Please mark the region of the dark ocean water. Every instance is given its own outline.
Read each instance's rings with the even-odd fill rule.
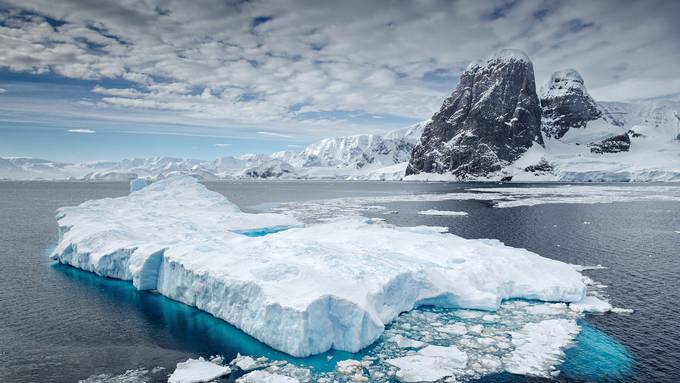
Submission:
[[[89,199],[127,195],[129,185],[120,183],[0,182],[0,382],[71,382],[101,373],[119,374],[129,369],[163,367],[171,371],[177,362],[191,357],[220,354],[230,359],[238,352],[280,359],[286,357],[263,345],[225,323],[199,311],[151,293],[136,291],[129,283],[102,278],[68,267],[53,264],[45,255],[58,240],[54,212],[57,207],[77,204]],[[584,272],[608,287],[607,293],[613,305],[635,309],[632,315],[592,315],[585,319],[577,348],[567,351],[567,359],[557,380],[567,382],[592,381],[595,375],[601,380],[633,382],[680,382],[680,233],[680,204],[676,202],[637,202],[602,204],[560,204],[498,209],[483,201],[394,202],[386,206],[400,213],[384,217],[396,225],[429,225],[448,226],[450,232],[468,238],[496,238],[511,246],[526,248],[547,257],[582,265],[605,265],[608,269]],[[221,192],[243,208],[251,210],[268,203],[337,197],[393,195],[398,193],[459,191],[471,185],[441,184],[341,182],[223,182],[207,184],[211,189]],[[467,211],[468,217],[421,216],[416,212],[429,209]],[[522,382],[543,380],[502,374],[483,378],[484,382]],[[323,367],[327,355],[296,362]],[[334,353],[338,357],[349,356],[343,353]],[[167,370],[157,376],[167,376]]]

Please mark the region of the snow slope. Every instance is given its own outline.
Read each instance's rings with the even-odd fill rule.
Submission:
[[[220,194],[209,191],[192,177],[173,177],[152,184],[125,197],[88,201],[78,206],[58,209],[60,241],[53,254],[55,260],[104,276],[132,281],[136,288],[156,290],[161,294],[205,311],[230,323],[272,347],[295,356],[306,356],[332,349],[357,351],[373,342],[399,313],[424,305],[496,310],[503,300],[515,298],[549,301],[579,302],[586,294],[581,275],[567,264],[544,258],[526,250],[508,247],[495,240],[470,240],[424,227],[403,228],[357,217],[304,226],[289,216],[281,214],[245,214]],[[288,230],[258,237],[239,234],[245,231],[289,225]]]

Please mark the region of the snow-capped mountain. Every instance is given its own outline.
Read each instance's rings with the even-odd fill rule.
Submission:
[[[473,63],[464,71],[459,85],[427,126],[408,166],[406,179],[419,180],[504,180],[527,181],[680,181],[680,103],[676,101],[651,101],[635,103],[611,102],[596,102],[588,93],[582,76],[573,69],[556,71],[542,89],[539,101],[535,97],[533,68],[529,59],[524,53],[513,50],[505,50],[490,56],[483,64]]]
[[[459,84],[425,128],[421,140],[414,150],[413,155],[406,170],[406,175],[414,175],[422,173],[446,173],[460,178],[475,177],[485,177],[489,174],[500,170],[517,159],[535,143],[542,144],[541,127],[541,107],[537,96],[532,62],[523,52],[515,50],[504,50],[490,56],[484,63],[471,63],[461,76]]]
[[[308,146],[300,152],[284,151],[271,154],[255,154],[221,157],[211,161],[165,157],[160,157],[141,159],[126,159],[119,161],[101,161],[73,164],[28,158],[0,158],[0,179],[17,179],[21,180],[36,179],[74,179],[94,181],[125,181],[136,178],[159,179],[174,175],[189,174],[205,180],[255,178],[308,178],[399,179],[403,176],[405,165],[409,159],[414,146],[422,133],[425,121],[412,126],[391,132],[383,136],[377,135],[358,135],[342,137],[327,138]]]
[[[273,153],[223,157],[210,161],[164,157],[72,164],[32,158],[0,158],[0,179],[71,179],[101,181],[125,181],[139,177],[153,180],[184,174],[207,180],[261,178],[301,179],[417,180],[610,181],[680,181],[680,101],[671,100],[636,102],[597,102],[588,93],[585,81],[575,69],[556,71],[537,94],[532,64],[527,54],[516,50],[504,50],[490,56],[486,61],[471,63],[461,76],[460,83],[432,119],[382,135],[359,135],[327,138],[308,146],[300,152],[286,151]]]

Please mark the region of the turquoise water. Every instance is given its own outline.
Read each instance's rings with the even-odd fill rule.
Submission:
[[[233,359],[237,353],[259,357],[264,356],[272,360],[285,360],[298,366],[310,368],[318,373],[331,371],[335,369],[337,361],[347,359],[360,359],[366,355],[370,355],[375,344],[358,353],[343,352],[334,350],[307,358],[295,358],[275,350],[262,343],[229,324],[205,312],[170,299],[158,294],[137,290],[127,281],[105,278],[68,266],[53,262],[51,267],[70,279],[100,293],[115,306],[130,306],[139,311],[155,326],[168,329],[173,336],[172,343],[178,343],[182,348],[202,356],[221,355],[228,360]],[[581,381],[598,381],[621,380],[632,373],[632,359],[625,347],[604,333],[592,327],[585,321],[579,321],[582,330],[576,338],[574,346],[565,350],[566,358],[559,371],[566,377]],[[495,382],[504,381],[511,376],[506,373],[486,377],[483,381]],[[460,324],[469,322],[461,319]]]
[[[333,371],[338,360],[356,358],[355,354],[333,350],[325,353],[306,358],[295,358],[271,348],[226,322],[198,309],[170,299],[159,294],[146,291],[139,291],[128,281],[100,277],[95,274],[55,262],[50,266],[66,277],[99,293],[113,306],[118,307],[124,306],[133,308],[143,314],[154,327],[168,329],[172,337],[163,347],[180,347],[202,356],[220,355],[231,361],[238,353],[255,356],[264,356],[272,360],[286,360],[299,366],[313,367],[316,372]],[[157,340],[164,343],[164,337]]]
[[[240,234],[251,237],[260,237],[279,232],[284,231],[290,228],[289,226],[272,226],[274,227],[269,227],[250,229],[240,230],[236,230],[232,232]]]
[[[594,328],[585,321],[580,321],[581,331],[575,340],[576,346],[566,349],[566,359],[560,369],[565,376],[576,379],[590,381],[622,380],[631,375],[633,362],[631,356],[625,347],[604,333]]]

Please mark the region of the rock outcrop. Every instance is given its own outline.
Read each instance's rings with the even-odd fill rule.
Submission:
[[[569,69],[553,73],[548,84],[542,89],[540,100],[543,112],[542,129],[546,137],[561,139],[571,128],[585,128],[588,122],[601,118],[603,114],[598,107],[594,99],[588,94],[581,75],[575,70]]]
[[[588,145],[590,147],[590,151],[597,154],[625,152],[629,151],[631,145],[631,141],[628,133],[624,133],[619,135],[607,138],[599,142],[592,143]]]
[[[541,109],[536,89],[532,62],[525,53],[515,50],[502,50],[489,57],[484,63],[471,63],[461,76],[459,84],[425,128],[422,137],[414,149],[405,175],[424,173],[448,173],[463,179],[482,177],[500,170],[517,159],[535,143],[542,144],[541,125]]]

